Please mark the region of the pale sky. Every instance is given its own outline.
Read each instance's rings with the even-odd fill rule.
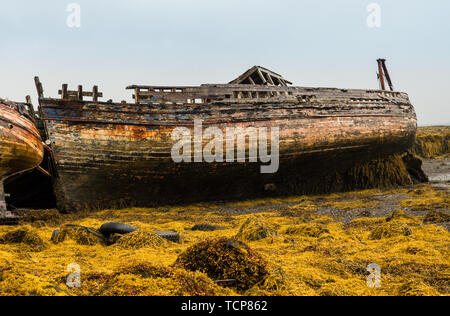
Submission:
[[[382,57],[386,59],[396,90],[407,92],[416,109],[420,125],[450,124],[450,99],[447,94],[450,89],[450,0],[393,0],[374,1],[351,0],[155,0],[68,0],[18,0],[12,1],[0,0],[0,97],[21,101],[29,93],[36,102],[33,76],[39,75],[44,86],[46,96],[55,97],[63,82],[73,89],[80,83],[87,89],[97,83],[107,99],[131,101],[131,91],[124,90],[126,86],[133,84],[176,85],[198,85],[204,83],[227,83],[254,65],[260,65],[278,72],[298,86],[374,89],[378,87],[376,58]],[[81,28],[68,28],[66,21],[70,13],[65,10],[70,3],[78,3],[81,8]],[[381,28],[369,28],[366,21],[369,14],[365,8],[373,2],[381,6]]]

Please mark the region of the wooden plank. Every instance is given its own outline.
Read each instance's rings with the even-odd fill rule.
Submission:
[[[82,85],[79,85],[78,88],[78,93],[77,97],[79,101],[83,101],[83,89]]]
[[[266,83],[267,85],[267,81],[260,69],[258,67],[257,72],[258,74],[261,79],[265,85]]]
[[[62,87],[62,93],[59,93],[62,95],[62,99],[68,99],[68,84],[63,84]]]
[[[79,92],[77,91],[75,91],[67,90],[67,96],[70,97],[78,97]],[[83,91],[83,96],[86,97],[94,97],[94,92],[89,92]],[[101,92],[97,92],[97,96],[98,98],[102,98],[103,97],[103,93]],[[62,90],[58,90],[58,94],[61,95],[62,95],[63,91]]]
[[[275,86],[275,84],[273,80],[271,75],[269,74],[267,74],[267,76],[268,80],[271,85]]]
[[[135,92],[134,97],[136,103],[139,103],[140,99],[140,90],[139,88],[135,88]]]
[[[39,100],[40,99],[44,97],[44,92],[43,87],[39,79],[40,78],[36,76],[34,79],[35,80],[35,84],[37,91]]]
[[[94,86],[93,89],[93,100],[94,102],[98,102],[99,94],[98,90],[98,86]]]

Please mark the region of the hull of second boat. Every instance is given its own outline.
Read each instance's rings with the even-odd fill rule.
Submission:
[[[244,131],[247,127],[274,129],[279,128],[279,148],[280,156],[279,167],[274,174],[261,174],[261,167],[264,163],[209,163],[203,162],[175,163],[171,156],[171,150],[176,142],[171,136],[175,126],[145,126],[50,120],[46,121],[46,127],[50,135],[59,177],[57,181],[56,192],[59,208],[70,211],[134,205],[141,206],[150,206],[159,204],[240,198],[244,196],[255,196],[263,192],[265,184],[276,182],[280,183],[280,177],[297,173],[302,177],[312,177],[317,173],[347,168],[359,161],[407,151],[415,140],[416,126],[415,116],[330,116],[236,123],[226,126],[239,127]],[[222,124],[206,124],[202,128],[216,127],[226,136],[226,127]],[[194,136],[194,126],[189,126],[190,133]],[[246,153],[251,152],[247,140]],[[204,146],[209,140],[203,139]]]

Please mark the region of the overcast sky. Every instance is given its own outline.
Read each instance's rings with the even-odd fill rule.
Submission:
[[[276,71],[299,86],[311,86],[372,89],[378,87],[376,59],[382,56],[386,59],[396,90],[407,92],[416,108],[420,125],[450,124],[450,0],[386,0],[382,1],[336,0],[151,0],[68,0],[18,0],[12,1],[0,0],[0,96],[21,102],[28,93],[36,100],[33,76],[39,75],[44,86],[46,96],[56,97],[62,83],[68,83],[73,90],[79,83],[88,88],[97,83],[107,99],[131,101],[131,92],[124,89],[129,84],[181,85],[198,85],[204,83],[227,83],[254,65],[260,65]],[[374,2],[381,6],[381,28],[369,28],[367,22],[367,5]],[[68,28],[67,19],[71,12],[65,11],[70,3],[79,3],[81,10],[81,27]]]

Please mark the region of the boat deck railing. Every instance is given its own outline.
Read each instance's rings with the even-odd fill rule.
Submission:
[[[259,103],[282,102],[308,103],[316,101],[318,98],[339,99],[345,99],[350,103],[382,103],[396,99],[399,101],[407,99],[407,95],[399,92],[393,92],[374,90],[354,90],[327,88],[309,88],[293,87],[232,84],[226,85],[204,85],[195,87],[179,86],[144,86],[134,85],[126,88],[134,91],[133,98],[137,104],[198,104],[225,103]]]
[[[341,89],[333,88],[317,88],[244,84],[206,84],[199,86],[159,86],[133,85],[126,88],[134,91],[133,98],[136,104],[171,105],[183,105],[230,104],[258,104],[279,103],[308,104],[320,102],[329,103],[362,104],[362,105],[391,103],[396,104],[405,104],[410,102],[407,93],[379,90]],[[63,100],[89,101],[85,97],[90,97],[95,104],[103,97],[103,93],[99,91],[98,86],[94,86],[91,91],[85,91],[80,84],[77,90],[69,90],[67,84],[63,84],[58,93]],[[35,77],[39,98],[43,98],[43,89],[38,77]],[[109,99],[108,104],[113,102]]]

